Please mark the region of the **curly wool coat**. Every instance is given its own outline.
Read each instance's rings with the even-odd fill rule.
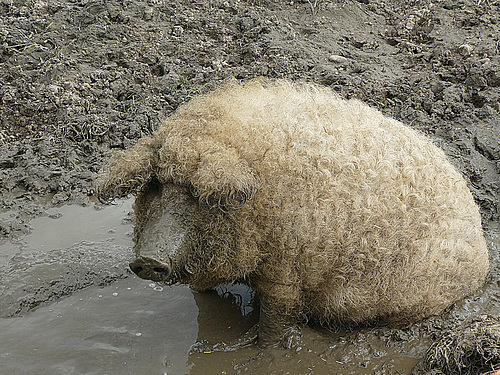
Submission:
[[[243,84],[232,82],[179,108],[150,138],[141,139],[132,149],[116,153],[107,172],[100,177],[99,193],[104,199],[140,191],[135,207],[138,231],[148,217],[146,197],[140,193],[154,180],[165,186],[177,186],[198,198],[201,212],[197,220],[205,223],[211,245],[188,256],[191,272],[181,280],[198,289],[208,289],[222,282],[246,282],[283,314],[295,319],[312,318],[323,322],[352,324],[377,320],[387,323],[409,323],[437,313],[481,287],[489,268],[488,253],[482,231],[480,215],[465,181],[448,161],[443,152],[422,135],[356,100],[345,101],[328,89],[314,85],[257,79]]]

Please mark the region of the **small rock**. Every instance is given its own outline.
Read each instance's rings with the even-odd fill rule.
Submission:
[[[154,12],[153,8],[147,7],[144,9],[144,13],[143,18],[147,21],[152,20],[153,16],[153,12]]]
[[[172,31],[172,35],[175,37],[179,37],[183,34],[184,30],[182,26],[180,25],[174,25]]]
[[[467,44],[463,44],[458,47],[458,51],[462,56],[466,57],[471,55],[473,48],[471,45]]]
[[[328,57],[328,60],[331,62],[339,64],[344,64],[348,62],[349,60],[345,57],[338,55],[332,55]]]

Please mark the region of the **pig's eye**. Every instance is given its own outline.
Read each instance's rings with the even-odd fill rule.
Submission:
[[[147,195],[155,195],[161,192],[161,183],[155,178],[153,178],[145,187],[143,191],[144,194]]]

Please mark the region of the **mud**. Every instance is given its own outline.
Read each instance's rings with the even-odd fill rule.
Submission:
[[[0,318],[19,316],[42,305],[48,304],[90,286],[103,286],[128,276],[127,266],[130,259],[132,227],[130,216],[132,198],[113,207],[102,207],[93,205],[86,207],[71,205],[47,209],[44,215],[30,221],[30,233],[19,240],[0,241]]]
[[[0,0],[0,278],[1,372],[16,373],[140,373],[274,373],[408,374],[439,334],[475,314],[500,314],[499,254],[500,150],[500,1],[413,1],[344,0],[320,1],[222,0],[182,1]],[[301,349],[294,352],[250,347],[234,353],[187,353],[196,340],[220,341],[238,337],[254,324],[255,308],[251,292],[237,289],[201,297],[181,286],[158,291],[130,275],[126,266],[131,253],[129,207],[123,206],[102,208],[93,201],[92,180],[113,150],[129,147],[141,137],[150,134],[178,105],[228,79],[244,79],[261,75],[313,81],[331,87],[347,98],[356,97],[430,136],[447,154],[454,165],[465,175],[480,209],[492,257],[492,272],[484,289],[441,316],[402,330],[379,328],[350,332],[328,332],[318,327],[305,328]]]

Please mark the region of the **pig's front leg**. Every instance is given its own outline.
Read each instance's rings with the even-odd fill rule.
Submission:
[[[258,344],[259,347],[264,348],[270,345],[278,345],[287,349],[294,347],[300,342],[301,335],[301,331],[297,324],[299,320],[292,316],[291,316],[285,312],[285,308],[281,307],[274,299],[264,296],[260,296],[260,316],[259,321]]]

